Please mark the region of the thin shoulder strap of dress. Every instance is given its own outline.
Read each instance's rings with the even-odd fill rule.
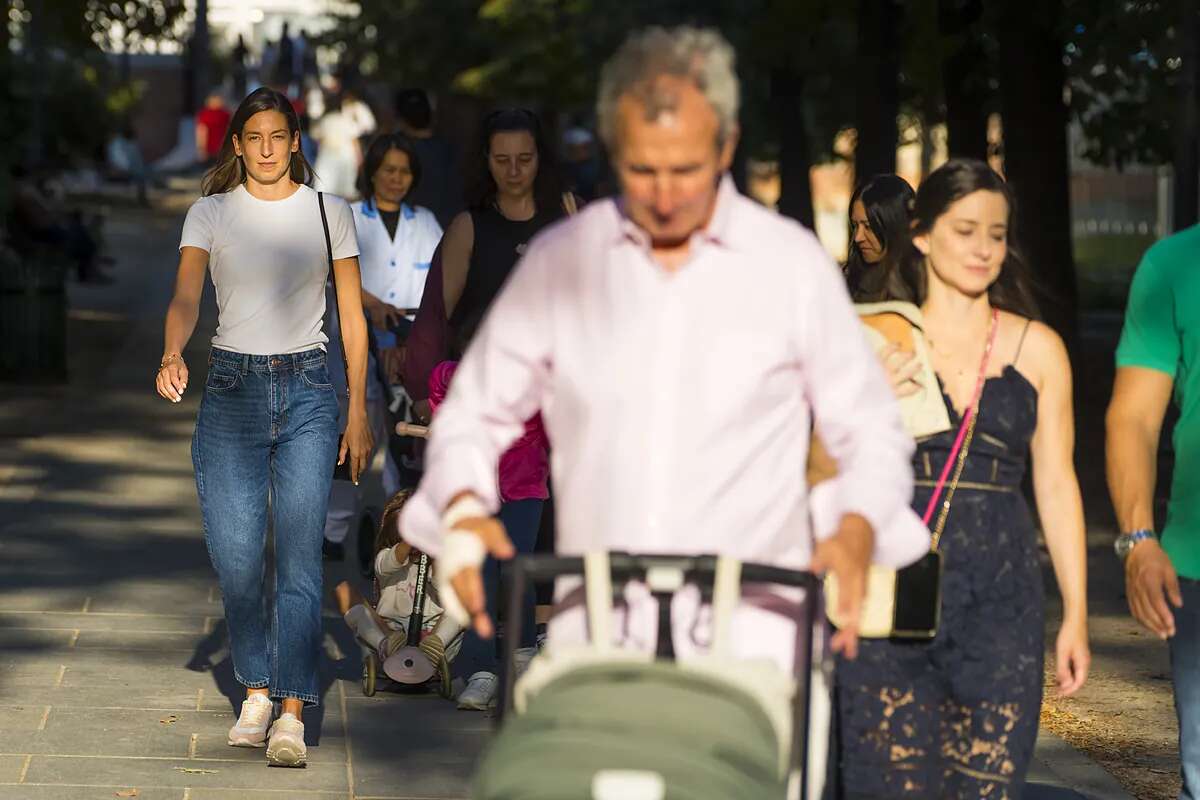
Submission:
[[[1032,322],[1031,318],[1026,320],[1026,321],[1020,337],[1017,348],[1011,363],[1015,366],[1020,356],[1027,333]]]

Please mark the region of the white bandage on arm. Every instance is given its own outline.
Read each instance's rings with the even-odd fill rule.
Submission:
[[[486,507],[474,495],[466,495],[453,502],[444,513],[442,519],[443,541],[441,554],[434,572],[434,578],[440,599],[446,614],[459,625],[469,625],[470,617],[451,584],[451,580],[462,570],[468,568],[480,569],[487,554],[482,539],[474,533],[454,529],[455,524],[466,519],[491,517]]]

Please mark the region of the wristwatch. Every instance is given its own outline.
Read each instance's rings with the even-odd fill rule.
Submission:
[[[1124,533],[1117,537],[1114,543],[1114,549],[1117,555],[1122,561],[1125,560],[1136,544],[1146,539],[1157,539],[1156,535],[1154,531],[1147,529],[1141,529],[1135,531]]]

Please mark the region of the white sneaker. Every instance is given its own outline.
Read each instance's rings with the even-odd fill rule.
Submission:
[[[228,745],[240,747],[263,747],[266,743],[267,732],[273,713],[273,704],[267,695],[256,693],[248,696],[241,706],[239,718],[228,734]]]
[[[494,706],[495,702],[498,683],[498,677],[495,673],[481,671],[473,674],[469,677],[467,684],[458,697],[458,709],[486,710]]]
[[[270,739],[267,749],[267,759],[270,764],[288,767],[299,767],[305,765],[306,755],[306,746],[304,740],[304,725],[292,713],[284,713],[271,726]]]

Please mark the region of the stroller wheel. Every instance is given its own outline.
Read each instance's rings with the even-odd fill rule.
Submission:
[[[374,696],[376,692],[376,681],[379,669],[379,664],[377,656],[373,653],[366,653],[364,659],[362,677],[362,690],[364,695],[368,697]]]

